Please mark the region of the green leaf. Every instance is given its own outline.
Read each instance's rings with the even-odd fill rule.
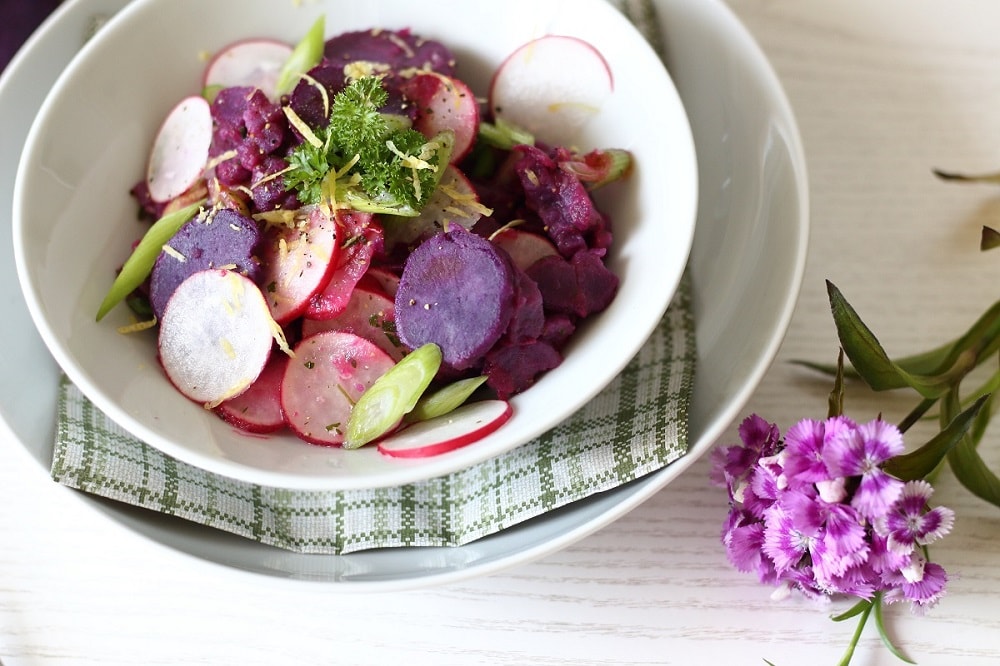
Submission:
[[[921,447],[909,453],[893,457],[885,463],[884,468],[887,472],[904,481],[920,479],[924,478],[934,470],[966,435],[987,402],[988,397],[982,397],[970,407],[951,420],[947,426]]]
[[[891,640],[886,629],[883,616],[882,592],[876,593],[873,601],[875,621],[878,632],[886,648],[898,659],[906,663],[912,664],[916,663],[905,655]]]
[[[98,322],[113,308],[144,282],[150,272],[162,248],[184,224],[196,214],[206,200],[202,200],[163,216],[150,227],[124,264],[99,308],[96,317]]]
[[[1000,184],[1000,172],[984,174],[976,174],[972,175],[953,172],[948,172],[938,169],[933,169],[934,174],[943,180],[957,181],[973,183],[985,183]]]
[[[320,16],[314,23],[306,34],[296,46],[284,65],[278,77],[276,88],[279,95],[289,94],[297,83],[301,75],[316,66],[321,61],[325,44],[325,16]]]
[[[860,615],[857,627],[846,650],[839,663],[839,666],[848,666],[853,656],[865,625],[872,611],[872,602],[868,601],[863,601],[854,607],[857,608],[860,606],[860,610],[847,617],[852,617],[856,615]],[[854,609],[853,608],[847,613],[851,613]]]
[[[980,251],[986,251],[1000,247],[1000,231],[984,225],[981,232]]]
[[[833,283],[827,281],[830,304],[841,345],[860,377],[875,391],[879,391],[910,387],[926,398],[936,398],[945,392],[954,381],[968,372],[973,366],[971,355],[962,351],[948,368],[933,375],[920,375],[911,373],[893,362],[875,336]],[[955,354],[953,349],[948,359]]]
[[[835,622],[841,622],[854,617],[864,612],[870,608],[871,602],[862,598],[856,604],[846,611],[840,614],[831,617],[831,620]]]
[[[1000,479],[989,468],[978,453],[975,440],[969,436],[964,436],[949,453],[947,459],[956,479],[971,492],[982,499],[1000,508]]]
[[[844,353],[842,348],[838,355],[837,370],[835,374],[834,386],[829,395],[828,400],[828,418],[832,418],[843,414],[844,396]]]

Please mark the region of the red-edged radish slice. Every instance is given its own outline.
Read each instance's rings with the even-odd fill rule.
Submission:
[[[270,359],[258,378],[248,389],[238,396],[222,403],[214,411],[227,422],[244,431],[254,433],[268,433],[277,431],[285,426],[285,418],[280,402],[280,386],[289,358],[284,352],[272,352]]]
[[[232,271],[212,269],[192,274],[175,289],[165,308],[160,324],[158,341],[160,361],[169,379],[182,394],[211,408],[242,393],[258,378],[270,357],[275,329],[267,305],[258,287],[248,278]]]
[[[271,100],[277,100],[277,83],[281,70],[293,51],[293,47],[286,43],[269,39],[248,39],[233,43],[216,53],[207,66],[203,78],[203,86],[237,87],[250,86],[258,88]]]
[[[302,339],[294,349],[294,357],[289,361],[281,385],[281,403],[287,423],[298,436],[308,442],[329,446],[339,446],[343,441],[352,408],[362,394],[394,365],[393,360],[374,344],[357,335],[339,331],[324,331]]]
[[[373,223],[373,215],[369,213],[340,209],[336,214],[337,234],[340,246],[335,266],[325,287],[316,292],[309,300],[301,314],[313,319],[328,319],[336,316],[346,308],[353,289],[369,268],[372,258],[382,243],[382,232],[380,227]]]
[[[381,439],[377,445],[379,451],[388,456],[402,458],[420,458],[443,454],[475,442],[493,432],[505,423],[512,414],[511,404],[503,400],[484,400],[465,404],[446,414],[424,421],[417,422]]]
[[[385,267],[375,266],[370,266],[362,278],[358,283],[358,287],[364,287],[370,290],[380,291],[389,297],[394,298],[399,286],[399,275]]]
[[[189,190],[202,176],[208,157],[213,131],[213,122],[209,103],[200,96],[190,96],[181,100],[165,118],[155,138],[147,165],[146,180],[150,198],[157,203],[168,202]]]
[[[414,76],[406,81],[401,88],[404,95],[417,106],[417,116],[413,127],[430,139],[444,130],[453,130],[455,137],[455,141],[450,158],[452,164],[458,163],[468,154],[478,134],[480,121],[479,104],[470,88],[460,80],[435,73],[422,73]]]
[[[491,237],[495,245],[505,250],[519,269],[525,270],[538,260],[546,256],[559,254],[556,247],[550,240],[538,234],[511,227],[500,231]]]
[[[548,35],[529,42],[515,50],[494,73],[489,92],[489,105],[493,115],[530,132],[541,141],[554,145],[573,145],[582,126],[597,113],[613,90],[613,77],[609,66],[602,54],[590,43],[571,36]]]
[[[353,333],[373,342],[397,362],[404,356],[406,350],[399,341],[395,331],[394,301],[383,293],[365,288],[359,285],[352,292],[346,308],[334,318],[325,320],[317,320],[306,318],[302,319],[302,336],[306,337],[325,330],[338,330]]]
[[[265,231],[259,250],[262,267],[261,283],[273,317],[278,323],[283,325],[301,315],[309,305],[310,299],[326,287],[333,274],[339,252],[338,245],[339,234],[334,220],[317,206],[308,208],[306,218],[293,227],[274,226]]]

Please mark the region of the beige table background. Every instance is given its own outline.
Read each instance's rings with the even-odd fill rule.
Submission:
[[[480,579],[425,590],[387,594],[339,596],[329,586],[283,585],[261,578],[258,585],[162,548],[123,529],[53,484],[17,446],[0,446],[0,657],[4,664],[715,664],[835,664],[854,626],[829,622],[830,611],[799,599],[772,603],[769,590],[729,568],[717,539],[726,497],[707,482],[708,460],[698,461],[684,476],[626,517],[555,555]],[[783,424],[825,413],[826,386],[787,363],[791,358],[832,359],[837,345],[826,302],[824,279],[834,280],[893,353],[914,352],[954,336],[1000,295],[1000,252],[978,253],[978,235],[982,224],[1000,225],[1000,187],[945,184],[930,174],[933,167],[973,172],[1000,170],[1000,1],[979,0],[729,0],[772,61],[797,113],[810,169],[813,227],[806,276],[797,311],[777,360],[747,407]],[[946,475],[935,498],[959,512],[955,530],[932,553],[954,576],[946,599],[926,617],[914,618],[901,606],[887,613],[897,639],[920,664],[1000,664],[1000,511],[974,499]],[[902,414],[910,401],[849,395],[848,411],[859,419]],[[900,664],[882,648],[873,627],[863,635],[855,665]],[[1000,469],[1000,425],[985,444],[987,460]]]

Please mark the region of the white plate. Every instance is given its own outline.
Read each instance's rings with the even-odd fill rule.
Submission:
[[[460,580],[490,573],[558,551],[626,514],[683,472],[737,417],[775,356],[791,316],[803,274],[807,241],[808,204],[805,162],[795,121],[781,86],[757,45],[727,7],[717,0],[656,0],[668,50],[668,64],[689,113],[699,155],[700,209],[692,257],[700,364],[691,415],[692,454],[646,478],[460,548],[391,549],[340,556],[301,555],[270,548],[228,534],[77,493],[71,494],[132,532],[232,575],[250,575],[258,580],[324,581],[346,592],[412,588]],[[50,84],[74,54],[92,14],[120,9],[126,0],[70,0],[30,39],[0,80],[0,206],[9,211],[17,157],[33,116]],[[0,291],[5,324],[0,330],[0,407],[4,444],[18,442],[45,470],[50,466],[58,370],[34,329],[18,290]],[[0,276],[10,284],[16,279],[10,233],[0,233]]]

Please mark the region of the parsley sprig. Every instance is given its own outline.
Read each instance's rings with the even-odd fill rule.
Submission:
[[[359,78],[334,96],[328,126],[312,130],[315,135],[294,149],[289,157],[289,168],[284,174],[285,188],[296,191],[300,202],[313,205],[326,200],[338,207],[414,217],[434,191],[448,162],[454,142],[453,132],[445,131],[429,139],[413,128],[405,117],[383,113],[381,109],[389,98],[380,78],[368,76]]]

